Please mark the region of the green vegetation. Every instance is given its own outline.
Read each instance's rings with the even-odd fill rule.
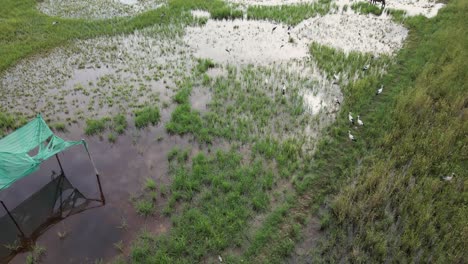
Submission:
[[[147,178],[145,182],[145,189],[154,191],[154,189],[155,191],[157,186],[155,180],[151,178]]]
[[[160,113],[159,109],[160,108],[147,106],[140,110],[135,111],[135,126],[138,128],[142,128],[147,126],[151,124],[154,125],[158,123],[160,119]]]
[[[0,138],[4,136],[10,131],[15,129],[25,124],[27,121],[24,117],[20,116],[13,115],[11,114],[5,113],[0,110]]]
[[[411,29],[409,42],[389,67],[384,76],[372,69],[372,65],[383,65],[387,59],[372,60],[370,71],[360,73],[359,66],[371,59],[367,55],[345,54],[315,45],[311,47],[312,55],[328,74],[344,73],[350,76],[359,73],[359,79],[352,80],[343,87],[345,97],[340,117],[335,124],[327,129],[312,159],[293,182],[298,195],[271,214],[256,234],[242,258],[254,263],[281,263],[293,250],[291,242],[300,239],[293,227],[298,224],[304,228],[304,214],[319,215],[325,234],[313,256],[313,261],[319,263],[353,262],[366,263],[377,263],[387,261],[457,263],[467,258],[463,246],[468,240],[464,227],[468,213],[462,202],[466,200],[466,176],[467,115],[464,104],[467,99],[466,70],[468,66],[462,58],[467,56],[465,47],[468,43],[466,29],[462,26],[468,6],[466,2],[454,1],[431,22],[422,17],[406,18],[405,23]],[[346,116],[348,111],[359,113],[366,122],[366,128],[352,131],[359,138],[357,143],[349,142],[346,131],[350,129]],[[459,176],[450,182],[443,181],[440,177],[453,171]],[[375,91],[381,83],[385,86],[384,93],[376,97]],[[322,213],[317,209],[324,204],[329,209]]]
[[[26,263],[29,264],[41,263],[41,258],[42,258],[46,252],[46,248],[43,247],[36,244],[36,245],[33,246],[33,249],[31,253],[27,255],[26,259]]]
[[[66,130],[66,127],[64,123],[58,122],[60,123],[56,123],[52,125],[53,129],[55,129],[57,131],[62,131],[62,132]]]
[[[373,14],[377,16],[379,16],[382,14],[383,8],[380,8],[376,5],[366,2],[356,2],[351,5],[351,9],[352,9],[356,12],[362,14]]]
[[[215,65],[213,61],[209,59],[198,59],[198,63],[196,67],[198,73],[205,73],[209,68],[213,68]]]
[[[121,114],[117,114],[119,115],[114,116],[113,121],[114,124],[113,125],[115,131],[119,134],[123,134],[125,131],[127,127],[127,121],[125,115]]]
[[[180,203],[182,212],[174,215],[172,219],[173,225],[170,235],[155,237],[148,234],[142,234],[133,248],[131,257],[134,262],[141,263],[186,263],[199,262],[210,254],[216,254],[234,244],[242,243],[241,233],[246,227],[249,219],[256,213],[264,211],[268,206],[268,197],[263,190],[268,187],[264,182],[264,178],[268,173],[268,169],[264,167],[260,161],[254,161],[250,164],[242,164],[242,155],[233,151],[225,152],[219,151],[210,156],[200,153],[194,157],[191,164],[180,163],[176,162],[183,159],[175,158],[171,164],[171,173],[174,178],[171,191],[169,206],[174,206]]]
[[[468,216],[466,191],[468,164],[467,61],[468,32],[465,26],[468,2],[460,0],[454,0],[432,20],[420,16],[403,19],[404,12],[389,10],[394,19],[405,24],[410,30],[408,42],[395,58],[356,53],[346,53],[313,43],[309,49],[316,64],[330,79],[337,73],[344,97],[336,122],[325,130],[319,142],[311,141],[305,130],[307,125],[320,127],[320,122],[304,111],[301,93],[303,89],[316,86],[315,81],[292,74],[288,70],[257,67],[227,67],[227,75],[210,79],[205,73],[214,63],[208,60],[200,60],[192,76],[181,81],[174,99],[177,105],[165,127],[168,132],[182,135],[191,134],[197,143],[223,141],[231,145],[231,151],[220,151],[210,144],[191,157],[193,150],[173,148],[168,155],[172,183],[157,190],[156,182],[149,178],[142,184],[143,194],[132,201],[136,211],[143,216],[150,216],[158,210],[156,203],[160,196],[168,199],[163,213],[171,217],[172,225],[170,232],[157,237],[144,231],[133,244],[131,260],[137,263],[175,263],[214,262],[219,254],[227,263],[284,263],[301,239],[308,224],[317,217],[324,235],[311,258],[317,263],[357,262],[362,263],[411,262],[461,263],[467,258],[465,250],[468,237],[465,226]],[[208,10],[217,19],[239,17],[240,11],[227,7],[222,1],[186,0],[169,0],[167,6],[132,18],[92,21],[51,18],[36,12],[33,0],[5,0],[0,11],[0,71],[36,51],[44,51],[72,39],[126,33],[154,24],[177,25],[174,30],[180,33],[185,25],[198,22],[186,15],[190,9]],[[331,5],[329,0],[310,5],[271,7],[248,7],[249,19],[267,19],[293,25],[309,17],[327,12]],[[85,134],[92,135],[112,130],[107,138],[112,142],[127,129],[126,115],[120,114],[112,118],[88,119]],[[189,105],[192,86],[210,89],[212,99],[206,112],[198,112]],[[160,122],[159,107],[147,106],[135,112],[135,127],[143,127]],[[0,135],[19,126],[23,120],[0,110]],[[347,117],[348,110],[359,115],[367,123],[364,128],[350,127]],[[378,14],[366,3],[351,6],[359,12]],[[351,143],[346,136],[349,129],[359,139]],[[453,172],[456,176],[450,182],[440,178]],[[287,86],[287,95],[280,95],[281,81]],[[384,92],[376,97],[375,91],[382,83]],[[111,83],[109,77],[104,77],[98,85]],[[279,83],[265,84],[264,80],[273,78]],[[84,92],[87,88],[77,86],[75,92]],[[363,72],[362,67],[368,64],[371,68]],[[36,262],[32,254],[26,261]],[[144,94],[146,87],[140,87],[140,93]]]
[[[136,16],[104,20],[66,19],[46,16],[38,11],[34,0],[3,0],[0,12],[1,21],[0,26],[0,72],[26,56],[61,45],[71,40],[95,37],[101,35],[111,35],[132,32],[137,29],[141,29],[153,25],[166,25],[170,23],[179,24],[179,23],[188,24],[195,21],[192,17],[182,14],[192,9],[198,9],[205,10],[211,13],[214,19],[229,19],[243,16],[241,11],[228,8],[224,2],[219,0],[208,1],[200,0],[194,0],[189,2],[182,0],[170,0],[168,5]]]
[[[85,134],[89,136],[99,134],[103,132],[107,129],[108,124],[107,124],[110,120],[110,118],[108,117],[104,117],[100,119],[90,119],[86,120]]]
[[[423,262],[452,263],[462,262],[467,256],[464,249],[468,236],[464,230],[468,213],[467,207],[463,205],[466,201],[466,186],[467,157],[466,152],[468,127],[466,105],[468,87],[466,74],[468,67],[466,61],[468,40],[467,29],[463,26],[468,8],[467,1],[453,1],[430,22],[422,17],[407,18],[407,25],[412,29],[409,45],[397,55],[397,63],[391,67],[382,81],[386,89],[385,94],[368,106],[365,116],[370,126],[358,133],[364,144],[355,145],[350,153],[349,144],[329,156],[340,163],[339,167],[324,169],[331,169],[334,175],[343,174],[353,180],[353,184],[347,184],[331,202],[331,221],[318,258],[327,263],[345,259],[351,262],[379,262],[393,258],[405,262],[419,261]],[[450,182],[441,181],[441,176],[452,172],[459,176]],[[361,159],[362,165],[356,165],[356,159]],[[345,135],[343,127],[340,135]],[[344,159],[350,160],[343,164]]]
[[[243,13],[242,10],[235,9],[225,6],[227,7],[218,8],[211,11],[211,18],[214,19],[222,20],[225,19],[232,19],[241,18],[243,17]]]
[[[331,0],[320,0],[312,4],[285,5],[279,6],[249,6],[247,10],[247,15],[249,19],[264,20],[271,20],[287,24],[288,25],[296,25],[302,21],[309,18],[319,15],[324,15],[329,12],[331,4]]]
[[[138,214],[139,214],[146,217],[152,215],[154,211],[154,204],[152,200],[142,199],[138,199],[135,203],[135,208]]]

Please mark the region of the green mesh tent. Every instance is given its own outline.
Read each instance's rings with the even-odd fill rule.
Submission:
[[[66,141],[54,134],[47,125],[40,115],[33,120],[0,140],[0,191],[9,187],[16,181],[38,170],[42,162],[55,155],[59,164],[61,171],[61,179],[64,178],[64,172],[57,154],[67,149],[72,146],[82,144],[86,151],[96,174],[101,200],[93,199],[85,199],[91,201],[99,201],[104,205],[105,201],[100,182],[99,176],[89,152],[85,140],[75,141]],[[42,224],[36,225],[23,221],[25,219],[32,219],[34,211],[34,217],[41,216],[39,220],[50,219],[52,210],[46,206],[32,206],[37,211],[31,210],[29,206],[27,210],[23,210],[24,206],[21,205],[10,212],[3,201],[0,201],[8,216],[11,220],[10,225],[14,224],[20,233],[20,238],[24,241],[32,234],[29,229],[43,226]],[[74,193],[78,193],[76,189],[67,185],[60,184],[60,198],[62,193],[68,189],[72,189]],[[40,201],[35,194],[28,199],[34,202]],[[51,191],[49,197],[57,197],[57,191]],[[56,203],[55,200],[47,199],[52,207]],[[14,239],[15,235],[10,229],[10,234]],[[60,209],[63,209],[63,202],[61,199]],[[20,214],[19,211],[24,211],[29,214]],[[62,210],[60,210],[60,219],[61,217]],[[46,188],[43,190],[48,190],[51,188]],[[80,195],[75,197],[82,198]],[[18,220],[15,220],[15,214]]]
[[[84,140],[76,141],[66,141],[55,135],[47,125],[39,114],[35,119],[0,140],[0,190],[7,188],[16,181],[30,174],[38,169],[41,163],[56,154],[65,150],[74,145],[83,144],[93,164],[86,142]]]

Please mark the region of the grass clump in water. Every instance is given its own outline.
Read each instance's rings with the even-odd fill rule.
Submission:
[[[331,0],[319,0],[318,2],[311,4],[286,5],[280,6],[249,6],[247,10],[247,14],[249,19],[260,20],[271,20],[283,23],[294,26],[306,19],[319,15],[324,15],[328,13],[330,9]]]
[[[243,17],[243,13],[241,10],[230,8],[232,7],[225,6],[224,7],[220,7],[215,9],[211,11],[211,17],[212,19],[221,20],[225,20],[232,19],[241,18]]]
[[[99,134],[103,132],[107,129],[107,125],[110,120],[110,118],[108,117],[103,117],[105,118],[97,119],[90,119],[86,120],[85,134],[89,136]]]
[[[66,130],[66,126],[65,123],[64,123],[58,122],[60,123],[56,123],[51,126],[57,131],[65,132],[64,131]]]
[[[215,67],[215,66],[214,62],[210,59],[199,59],[197,64],[196,69],[198,73],[204,73],[209,69]]]
[[[383,10],[383,8],[380,8],[373,4],[372,4],[365,2],[356,2],[358,3],[354,3],[351,5],[351,9],[358,13],[363,14],[373,14],[377,16],[379,16],[382,14]]]
[[[138,214],[139,214],[146,217],[152,215],[154,212],[154,205],[153,201],[145,199],[140,199],[135,202],[135,208]]]
[[[268,197],[263,190],[263,178],[269,170],[263,166],[261,162],[253,162],[249,164],[242,164],[242,154],[232,151],[227,152],[219,151],[210,156],[200,153],[193,158],[191,164],[180,163],[176,162],[183,159],[175,158],[171,164],[171,172],[174,178],[168,203],[174,206],[178,203],[182,205],[181,212],[173,217],[173,225],[170,235],[163,235],[157,238],[144,236],[140,237],[132,249],[131,257],[134,262],[143,263],[153,262],[158,263],[164,262],[171,263],[186,263],[201,262],[203,258],[214,254],[218,254],[231,245],[240,245],[242,238],[242,231],[246,228],[250,218],[254,215],[256,211],[263,212],[268,206]]]
[[[119,133],[117,134],[122,134],[124,133],[126,129],[128,124],[127,123],[126,117],[122,114],[117,114],[119,115],[114,116],[113,121],[113,125],[115,132]]]
[[[160,119],[160,113],[159,109],[160,108],[147,106],[140,110],[135,111],[135,126],[138,128],[142,128],[147,126],[151,124],[154,125],[158,123]]]

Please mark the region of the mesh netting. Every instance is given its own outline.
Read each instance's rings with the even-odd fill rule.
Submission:
[[[83,194],[74,187],[66,177],[62,174],[54,179],[41,189],[19,205],[10,212],[27,238],[33,238],[37,237],[45,231],[52,225],[68,216],[81,211],[87,208],[90,202]],[[0,219],[0,262],[11,254],[15,247],[20,247],[20,233],[9,215],[5,213]]]
[[[84,140],[78,141],[66,141],[54,135],[40,115],[38,117],[4,138],[0,139],[0,190],[7,188],[16,181],[29,174],[37,170],[43,161],[60,152],[72,146],[79,144],[83,144],[87,150],[86,144]],[[38,154],[32,155],[29,153],[36,149]]]

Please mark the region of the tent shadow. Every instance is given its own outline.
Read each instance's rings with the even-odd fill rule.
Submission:
[[[7,263],[19,253],[32,250],[37,239],[50,228],[56,224],[69,217],[94,208],[101,207],[105,205],[104,199],[89,199],[76,188],[72,185],[63,172],[60,175],[52,174],[51,181],[12,210],[8,210],[2,201],[3,208],[6,212],[4,216],[0,217],[0,263]]]

